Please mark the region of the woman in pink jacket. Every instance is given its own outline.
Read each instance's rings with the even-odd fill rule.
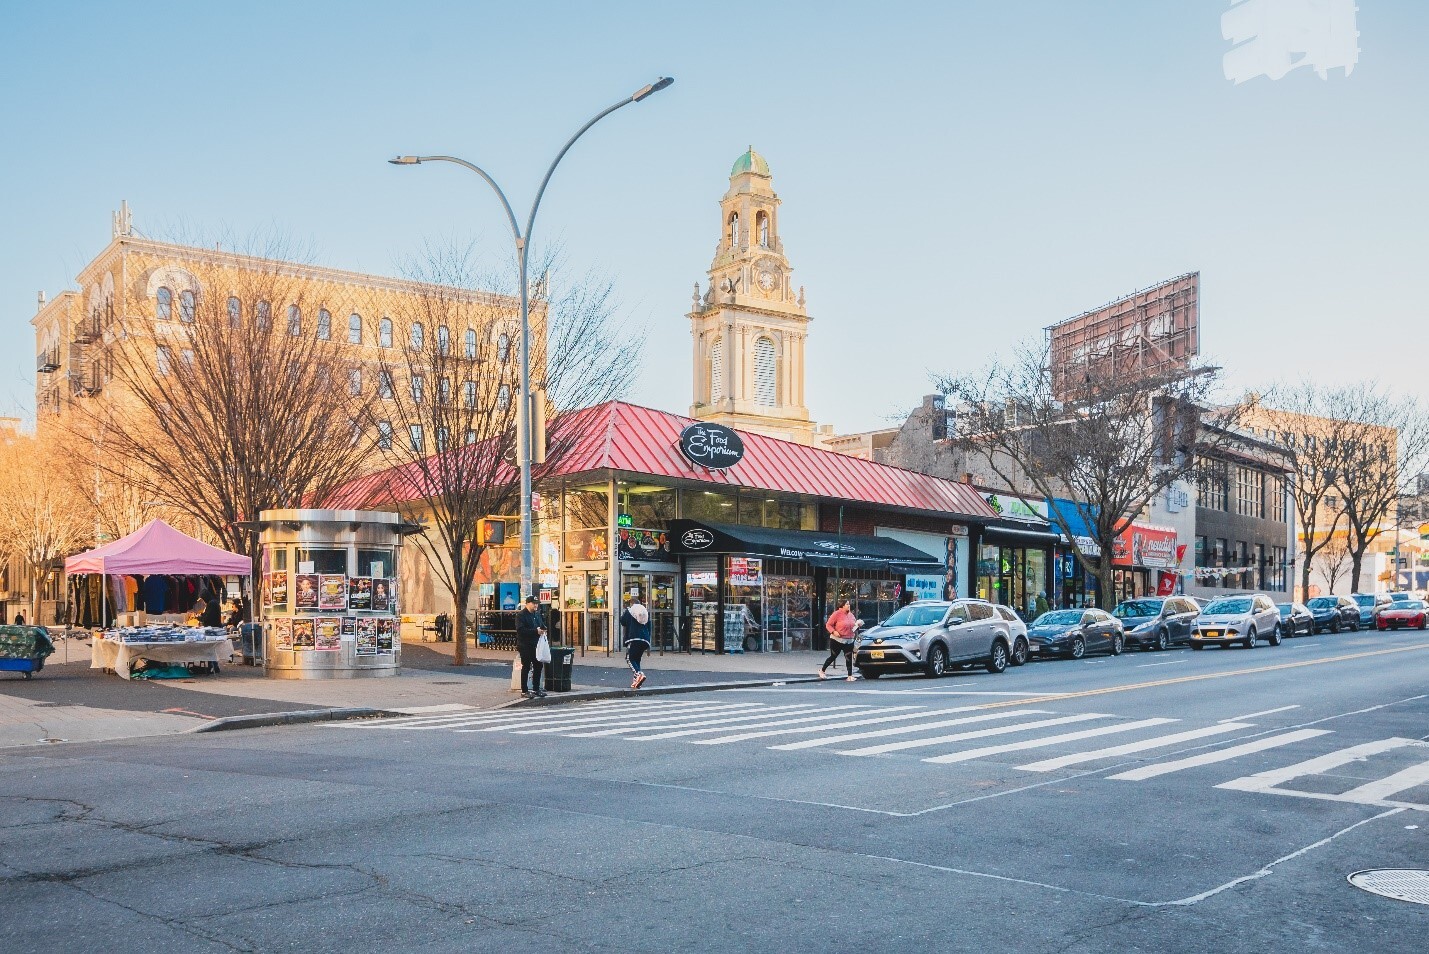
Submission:
[[[830,654],[819,670],[820,679],[827,679],[826,672],[830,664],[835,664],[840,655],[844,655],[847,672],[847,681],[855,681],[853,655],[855,634],[862,622],[851,612],[849,599],[840,601],[838,607],[825,623],[829,636],[829,644]]]

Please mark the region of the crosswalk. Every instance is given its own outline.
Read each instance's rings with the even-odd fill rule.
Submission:
[[[381,732],[534,735],[644,743],[671,742],[703,746],[724,746],[753,742],[772,752],[818,752],[845,757],[911,757],[936,767],[983,760],[1011,762],[1016,770],[1031,773],[1075,772],[1117,782],[1142,782],[1281,750],[1292,759],[1295,746],[1335,734],[1329,728],[1266,729],[1252,720],[1279,708],[1196,726],[1177,716],[1125,717],[1110,713],[1066,713],[1033,706],[989,709],[982,705],[903,704],[728,701],[665,698],[603,701],[563,707],[501,710],[447,709],[382,720],[327,724],[330,729]],[[1276,768],[1213,783],[1225,790],[1429,811],[1429,742],[1395,737],[1345,746]],[[1054,750],[1045,757],[1023,762],[1021,753]]]

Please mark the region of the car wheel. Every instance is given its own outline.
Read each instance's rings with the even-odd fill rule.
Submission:
[[[925,668],[926,675],[932,678],[942,677],[947,671],[948,665],[948,656],[946,648],[940,643],[935,643],[930,647]]]
[[[1341,621],[1337,618],[1330,623],[1330,632],[1333,634],[1338,634],[1341,630]]]
[[[1085,655],[1086,647],[1084,637],[1078,636],[1073,639],[1069,652],[1070,658],[1077,659],[1081,659]]]
[[[1024,639],[1020,637],[1015,641],[1014,647],[1009,660],[1010,664],[1015,667],[1024,665],[1027,661],[1028,655],[1028,642]]]
[[[865,679],[871,680],[879,678],[882,674],[882,672],[877,670],[872,670],[860,668],[859,671],[861,676]]]
[[[1280,646],[1283,640],[1283,634],[1279,624],[1271,629],[1273,630],[1267,635],[1267,643],[1271,646]]]
[[[992,674],[1002,674],[1009,666],[1009,653],[1006,643],[999,639],[992,645],[985,669]]]
[[[1119,634],[1113,634],[1110,652],[1111,656],[1118,656],[1122,653],[1123,647],[1123,637]]]
[[[1253,626],[1248,631],[1243,644],[1246,649],[1253,649],[1257,646],[1258,636]]]
[[[1170,645],[1170,639],[1168,630],[1163,629],[1158,632],[1154,648],[1159,651],[1165,651],[1169,649]]]
[[[1418,624],[1417,629],[1422,630],[1426,630],[1426,617],[1420,617]]]
[[[1360,627],[1360,623],[1358,617],[1350,622],[1350,629],[1353,633],[1359,631]]]

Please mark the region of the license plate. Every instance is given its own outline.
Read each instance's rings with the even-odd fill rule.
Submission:
[[[1035,653],[1039,652],[1041,648],[1040,645],[1033,644],[1028,647],[1030,653]]]
[[[1208,630],[1203,633],[1203,638],[1220,638],[1222,634],[1220,630]]]
[[[869,652],[870,659],[876,660],[880,660],[884,658],[884,651],[880,650],[873,650]]]

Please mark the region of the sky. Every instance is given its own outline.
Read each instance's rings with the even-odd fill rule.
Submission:
[[[1418,347],[1429,311],[1429,123],[1429,5],[1419,0],[1358,0],[1357,24],[1359,53],[1353,67],[1227,80],[1222,22],[1229,0],[946,0],[924,3],[475,2],[170,4],[6,0],[0,13],[0,360],[8,361],[0,413],[33,416],[35,293],[63,291],[110,240],[110,213],[126,198],[141,233],[158,238],[280,233],[311,249],[315,264],[396,276],[426,245],[473,242],[492,270],[510,261],[510,238],[497,200],[477,177],[450,164],[395,168],[384,160],[401,153],[458,155],[484,166],[524,211],[555,151],[587,118],[663,74],[675,85],[600,122],[566,157],[545,193],[533,246],[559,245],[564,267],[554,284],[593,275],[612,282],[642,371],[629,399],[681,413],[691,404],[690,296],[714,255],[730,164],[751,144],[768,159],[781,200],[780,234],[811,314],[806,398],[814,419],[843,433],[889,426],[931,390],[930,374],[975,372],[1056,322],[1177,274],[1200,270],[1202,350],[1225,368],[1228,387],[1251,390],[1309,375],[1331,383],[1377,378],[1396,391],[1429,398]],[[1316,0],[1243,0],[1281,11]]]

